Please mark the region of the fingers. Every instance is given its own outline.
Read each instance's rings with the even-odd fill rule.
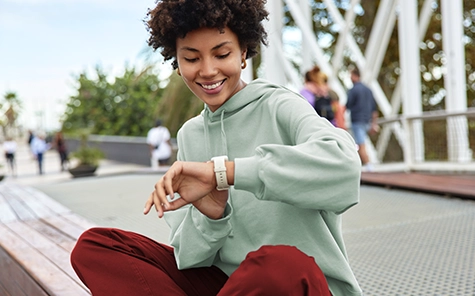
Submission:
[[[173,177],[175,173],[171,172],[164,175],[155,185],[154,190],[150,195],[147,201],[146,201],[143,213],[148,214],[153,205],[158,213],[159,218],[163,217],[165,211],[171,209],[170,204],[167,198],[167,195],[172,197],[174,196],[173,181]]]
[[[153,205],[153,201],[152,194],[154,193],[152,193],[146,202],[145,205],[143,212],[145,215],[149,213],[150,210]]]
[[[154,206],[158,214],[158,217],[161,218],[163,217],[164,213],[163,203],[161,202],[156,193],[156,191],[153,191],[150,195],[150,196],[146,202],[145,205],[143,212],[144,214],[148,214],[149,213],[151,208]]]

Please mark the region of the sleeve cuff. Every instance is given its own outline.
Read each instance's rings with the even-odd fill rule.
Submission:
[[[259,165],[260,157],[256,155],[256,156],[245,158],[237,158],[234,160],[235,164],[234,187],[235,189],[248,191],[254,193],[258,197],[262,195],[262,191],[263,185],[259,177]]]
[[[227,204],[224,213],[223,218],[218,220],[211,219],[202,214],[199,210],[192,206],[192,218],[197,229],[208,239],[212,241],[221,239],[231,233],[231,227],[230,218],[232,214],[232,209],[229,204]]]

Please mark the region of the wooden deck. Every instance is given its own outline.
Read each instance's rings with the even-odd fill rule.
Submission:
[[[78,278],[71,266],[69,259],[69,255],[78,237],[84,230],[93,226],[90,222],[81,217],[76,215],[63,206],[42,193],[30,187],[7,184],[0,184],[0,295],[43,295],[75,295],[90,295],[89,291]]]
[[[384,186],[390,188],[401,188],[416,191],[432,193],[444,195],[471,199],[475,199],[475,174],[441,174],[419,173],[414,172],[406,173],[402,172],[396,173],[389,173],[363,172],[361,178],[361,184]]]

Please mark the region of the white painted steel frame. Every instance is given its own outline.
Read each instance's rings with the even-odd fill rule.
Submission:
[[[382,114],[385,118],[396,115],[402,103],[404,116],[420,115],[422,111],[420,72],[419,42],[424,38],[432,13],[432,3],[437,2],[441,5],[443,32],[443,45],[447,60],[447,72],[445,76],[445,87],[447,91],[446,111],[462,111],[467,109],[462,21],[462,0],[425,0],[417,20],[417,0],[381,0],[364,55],[360,50],[351,32],[355,15],[354,7],[358,6],[361,0],[350,0],[350,8],[343,17],[332,0],[323,0],[333,20],[340,29],[334,56],[330,62],[320,46],[313,30],[310,4],[309,0],[269,0],[266,5],[270,15],[266,26],[269,36],[269,46],[263,49],[263,73],[266,78],[281,85],[292,85],[296,89],[301,88],[303,81],[285,58],[282,50],[283,8],[285,3],[302,34],[302,65],[312,65],[316,63],[329,77],[329,85],[339,96],[343,105],[346,101],[346,91],[352,85],[345,85],[337,76],[345,73],[341,69],[343,57],[348,51],[362,73],[362,80],[372,89]],[[409,124],[395,123],[381,132],[376,151],[368,140],[371,161],[378,163],[386,151],[389,139],[392,131],[403,148],[406,165],[410,166],[413,162],[424,162],[424,145],[422,123],[413,122]],[[377,79],[386,50],[397,19],[398,19],[400,60],[402,73],[390,100],[385,95]],[[457,142],[456,149],[450,150],[450,161],[461,162],[470,161],[472,156],[469,148],[467,122],[465,117],[451,119],[448,124],[448,141]],[[302,67],[303,71],[307,71],[310,67]],[[453,130],[450,126],[458,128]]]
[[[446,112],[462,112],[467,110],[466,82],[465,73],[465,59],[463,41],[463,10],[462,1],[445,0],[441,0],[442,24],[443,46],[445,54],[447,71],[445,75],[444,84],[446,91]],[[469,147],[467,118],[461,117],[448,118],[447,127],[448,157],[450,161],[461,162],[467,162],[472,160],[472,153]]]

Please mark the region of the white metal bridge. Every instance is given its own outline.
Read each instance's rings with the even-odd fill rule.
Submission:
[[[313,29],[311,9],[309,0],[267,0],[267,7],[270,14],[267,26],[269,45],[263,48],[261,76],[271,81],[299,90],[303,84],[302,75],[285,56],[283,50],[283,32],[284,4],[288,10],[302,35],[301,54],[302,65],[308,65],[307,69],[300,67],[305,71],[316,64],[328,75],[330,87],[339,95],[342,104],[346,104],[346,91],[352,86],[339,78],[347,70],[342,68],[344,56],[349,53],[362,74],[362,81],[372,89],[380,111],[382,129],[375,145],[368,139],[367,144],[371,160],[381,170],[424,170],[475,171],[475,164],[470,146],[469,133],[474,133],[474,129],[470,129],[470,125],[475,125],[475,111],[467,107],[464,46],[462,41],[463,35],[463,0],[425,0],[419,12],[417,0],[381,0],[373,24],[365,52],[361,51],[351,31],[356,15],[355,10],[360,4],[360,0],[349,0],[350,7],[343,16],[333,0],[322,0],[327,10],[340,29],[335,51],[330,60],[325,54]],[[423,112],[422,105],[420,63],[420,43],[426,32],[432,15],[434,2],[441,7],[442,21],[443,50],[447,59],[444,75],[445,100],[446,104],[444,112],[436,114]],[[391,97],[387,97],[377,79],[390,38],[397,23],[398,29],[401,76]],[[446,156],[440,158],[427,160],[424,138],[424,124],[429,120],[443,120]],[[392,136],[403,153],[400,161],[388,163],[383,160]],[[249,70],[243,74],[244,79],[252,79],[252,74]],[[402,115],[398,113],[402,105]]]

